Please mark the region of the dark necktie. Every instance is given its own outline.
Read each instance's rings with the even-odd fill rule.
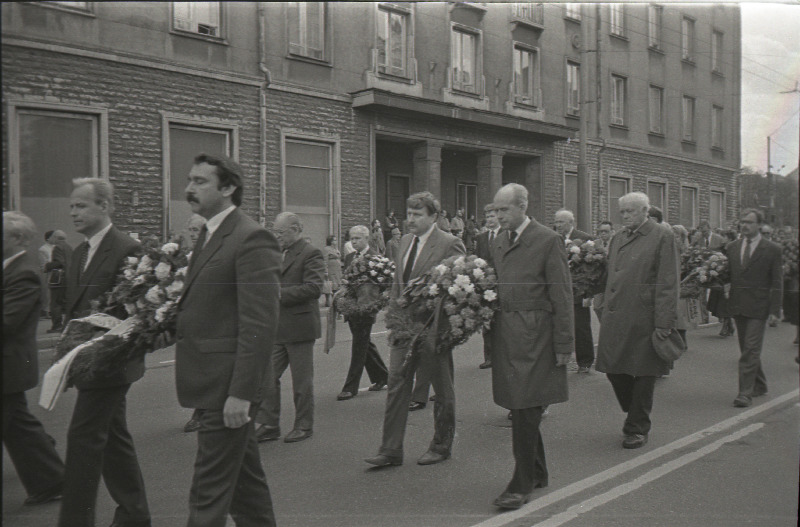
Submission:
[[[751,241],[750,238],[745,238],[744,254],[742,257],[742,267],[745,268],[749,265],[751,254],[750,245]]]
[[[490,247],[492,246],[495,238],[495,234],[494,231],[489,231],[489,243]]]
[[[88,260],[89,246],[88,242],[84,242],[81,246],[80,258],[79,267],[79,277],[83,277]]]
[[[510,244],[513,245],[516,239],[517,235],[516,229],[511,231],[509,231],[509,236]]]
[[[410,249],[408,258],[405,265],[403,273],[403,283],[408,283],[413,267],[417,253],[418,243],[419,238],[415,235]]]
[[[191,258],[189,265],[191,269],[195,263],[198,259],[199,254],[202,250],[207,238],[208,232],[206,225],[203,225],[197,240],[193,248]]]

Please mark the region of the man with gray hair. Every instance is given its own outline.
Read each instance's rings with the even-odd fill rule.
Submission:
[[[622,409],[627,415],[623,429],[624,436],[623,448],[632,449],[642,447],[648,439],[655,381],[658,377],[669,373],[670,363],[660,358],[654,349],[653,338],[664,340],[676,329],[677,307],[679,288],[679,250],[671,229],[648,217],[649,199],[643,192],[633,192],[619,198],[620,215],[625,228],[616,234],[609,244],[605,301],[600,330],[596,370],[606,373]]]

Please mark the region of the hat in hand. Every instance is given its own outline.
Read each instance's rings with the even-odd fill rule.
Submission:
[[[657,335],[655,331],[652,333],[651,339],[656,352],[662,360],[670,362],[677,360],[686,349],[686,345],[679,332],[673,329],[670,333],[668,337],[662,340]]]

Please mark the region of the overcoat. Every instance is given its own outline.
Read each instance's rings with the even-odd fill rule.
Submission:
[[[321,328],[319,300],[322,293],[325,271],[325,260],[321,251],[301,238],[286,249],[281,267],[280,288],[280,312],[277,337],[275,343],[280,344],[311,341],[321,338]]]
[[[500,309],[495,315],[492,328],[492,371],[494,403],[508,409],[521,409],[543,406],[568,400],[566,366],[556,366],[556,354],[571,355],[574,351],[574,317],[570,275],[564,243],[558,234],[532,219],[512,245],[507,231],[502,231],[495,240],[494,261],[498,277],[498,293]]]
[[[649,218],[636,232],[629,236],[627,229],[618,232],[611,241],[609,245],[605,294],[605,305],[602,316],[595,369],[600,372],[638,376],[660,376],[668,373],[670,364],[657,356],[651,340],[655,328],[676,329],[677,307],[679,292],[679,247],[670,228]]]
[[[36,332],[41,306],[41,285],[38,259],[36,254],[28,251],[13,260],[3,272],[3,394],[24,392],[36,386],[38,382],[38,353],[36,341]]]

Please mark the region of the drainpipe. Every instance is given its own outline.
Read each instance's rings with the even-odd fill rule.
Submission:
[[[258,66],[259,70],[264,77],[264,81],[259,88],[259,108],[260,116],[259,120],[260,128],[259,191],[259,222],[262,226],[266,226],[266,199],[267,177],[267,148],[266,144],[267,134],[267,109],[266,105],[267,89],[271,81],[271,72],[266,66],[266,9],[265,2],[258,2],[258,49],[259,59]]]
[[[602,67],[601,63],[602,53],[602,34],[600,29],[601,21],[601,4],[596,4],[595,29],[596,40],[595,47],[595,60],[596,66],[595,87],[596,91],[595,98],[595,106],[596,136],[603,143],[597,153],[598,194],[598,198],[603,195],[604,180],[603,179],[603,154],[606,149],[606,141],[603,135],[603,130],[601,121],[602,111]],[[602,218],[602,212],[598,211],[600,214],[600,221],[611,218]]]

